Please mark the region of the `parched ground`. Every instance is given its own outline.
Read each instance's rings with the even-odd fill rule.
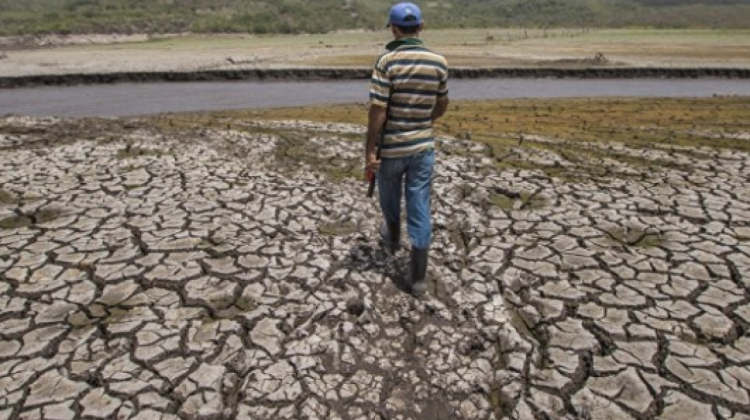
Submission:
[[[360,173],[362,125],[219,118],[200,129],[166,115],[152,120],[69,120],[4,117],[0,128],[0,419],[600,419],[750,419],[750,155],[741,148],[618,142],[571,142],[551,136],[523,133],[502,148],[474,141],[443,137],[434,184],[434,239],[429,297],[418,301],[402,291],[407,254],[386,255],[377,241],[377,203],[365,198],[365,185],[349,178]],[[722,133],[698,126],[692,134],[714,143],[750,141],[746,132]]]
[[[10,38],[0,38],[0,77],[46,75],[135,72],[195,72],[216,70],[287,69],[326,67],[370,67],[392,37],[388,30],[373,32],[358,31],[341,33],[287,36],[216,35],[130,36],[93,35]],[[445,55],[452,66],[476,67],[555,68],[647,67],[666,68],[750,68],[750,30],[659,30],[637,29],[616,30],[495,28],[491,29],[433,30],[428,27],[422,35],[429,47]]]

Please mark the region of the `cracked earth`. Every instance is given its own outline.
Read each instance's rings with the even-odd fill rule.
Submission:
[[[648,168],[605,159],[608,174],[570,183],[534,170],[496,170],[481,143],[445,138],[438,158],[433,201],[435,232],[431,256],[429,296],[418,301],[402,291],[408,254],[384,254],[375,235],[380,213],[361,182],[335,180],[318,170],[321,163],[359,172],[362,126],[293,122],[228,124],[226,129],[166,130],[138,120],[69,120],[5,117],[0,124],[0,419],[514,419],[693,419],[750,420],[750,155],[741,152],[685,147],[636,149],[613,143],[581,146],[660,163]],[[567,167],[575,164],[549,151],[520,149],[515,152],[527,161]]]

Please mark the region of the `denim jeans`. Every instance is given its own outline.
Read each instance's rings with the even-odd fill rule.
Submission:
[[[411,156],[400,158],[386,158],[382,159],[377,178],[380,198],[380,205],[387,222],[400,222],[401,200],[404,190],[406,198],[407,229],[412,247],[423,249],[429,248],[431,237],[431,227],[430,196],[435,155],[434,148]]]

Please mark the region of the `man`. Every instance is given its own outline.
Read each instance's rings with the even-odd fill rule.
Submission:
[[[386,52],[378,58],[374,66],[370,90],[366,160],[367,170],[377,174],[380,203],[384,218],[380,231],[387,247],[394,253],[400,246],[401,197],[405,190],[408,235],[411,243],[411,271],[409,288],[414,295],[422,295],[427,290],[425,282],[431,236],[430,194],[435,157],[433,123],[446,112],[448,105],[448,66],[445,58],[425,48],[419,37],[424,25],[420,8],[412,3],[398,3],[390,11],[388,24],[395,39],[386,46]],[[378,140],[382,141],[381,161],[377,155],[376,148]]]

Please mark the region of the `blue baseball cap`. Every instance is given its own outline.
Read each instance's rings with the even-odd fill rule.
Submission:
[[[390,11],[389,17],[389,21],[386,27],[389,27],[393,25],[408,27],[422,25],[422,14],[420,8],[416,5],[412,3],[400,3],[393,6]]]

